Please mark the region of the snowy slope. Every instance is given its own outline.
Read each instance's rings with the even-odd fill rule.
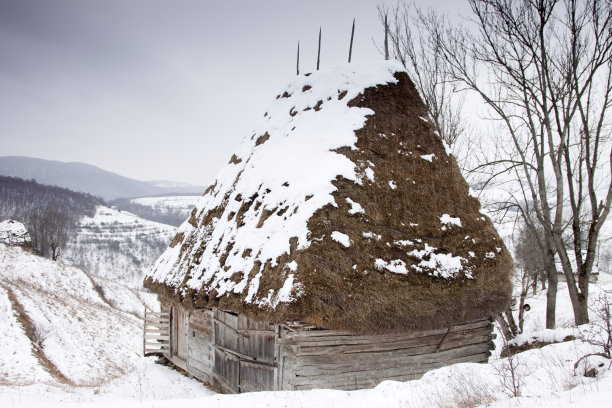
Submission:
[[[122,283],[131,287],[141,287],[144,274],[166,247],[174,235],[175,227],[143,219],[130,213],[109,207],[98,206],[94,217],[84,217],[79,223],[76,236],[70,241],[62,258],[83,268],[95,275]]]
[[[126,398],[133,398],[144,391],[149,395],[156,395],[150,390],[159,387],[160,382],[178,385],[177,395],[205,395],[209,393],[199,384],[159,366],[155,366],[151,360],[142,358],[142,317],[145,303],[152,308],[159,307],[154,297],[90,275],[77,268],[36,256],[21,249],[0,244],[0,365],[0,406],[11,400],[5,394],[12,395],[15,390],[33,389],[31,397],[36,398],[42,389],[49,393],[66,396],[77,391],[93,395],[111,384],[114,392],[122,392]],[[41,402],[49,399],[43,394]],[[79,397],[74,393],[72,400]],[[13,406],[23,406],[19,402]]]
[[[178,227],[189,217],[196,203],[200,199],[201,195],[175,195],[173,196],[161,196],[136,198],[129,200],[126,204],[125,200],[118,200],[114,202],[119,208],[132,212],[144,218],[172,225]]]

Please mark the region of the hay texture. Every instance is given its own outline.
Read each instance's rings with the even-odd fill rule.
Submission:
[[[299,321],[331,329],[342,329],[365,333],[402,332],[446,327],[455,323],[486,317],[503,310],[510,303],[512,259],[489,219],[480,213],[480,202],[471,196],[454,158],[449,155],[429,120],[427,110],[406,73],[394,62],[348,65],[299,77],[278,95],[251,136],[246,138],[195,207],[189,219],[179,229],[174,240],[145,279],[145,285],[167,300],[183,303],[186,308],[212,306],[272,322]]]

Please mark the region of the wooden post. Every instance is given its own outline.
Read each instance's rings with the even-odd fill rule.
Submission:
[[[354,36],[355,22],[355,18],[353,21],[351,36],[349,52],[348,62],[350,63],[351,61],[352,53],[352,49]]]
[[[389,60],[389,56],[388,39],[388,29],[387,16],[385,13],[385,23],[384,21],[385,27],[385,36],[384,40],[385,56],[385,60]]]
[[[317,71],[319,70],[320,62],[321,41],[321,26],[319,32],[318,44],[318,48],[317,63]]]
[[[297,60],[296,67],[297,75],[299,75],[299,42],[298,40],[297,51]]]

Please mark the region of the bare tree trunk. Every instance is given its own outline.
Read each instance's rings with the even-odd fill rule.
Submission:
[[[557,295],[558,279],[557,272],[555,268],[550,268],[547,270],[548,274],[548,288],[547,292],[546,313],[546,329],[556,329],[556,303]]]

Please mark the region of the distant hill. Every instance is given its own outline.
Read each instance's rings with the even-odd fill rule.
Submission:
[[[200,194],[204,191],[204,187],[162,180],[148,181],[140,181],[122,176],[85,163],[74,162],[70,163],[18,156],[5,156],[0,158],[0,175],[35,180],[39,183],[63,187],[75,191],[87,193],[108,200],[166,194]]]

